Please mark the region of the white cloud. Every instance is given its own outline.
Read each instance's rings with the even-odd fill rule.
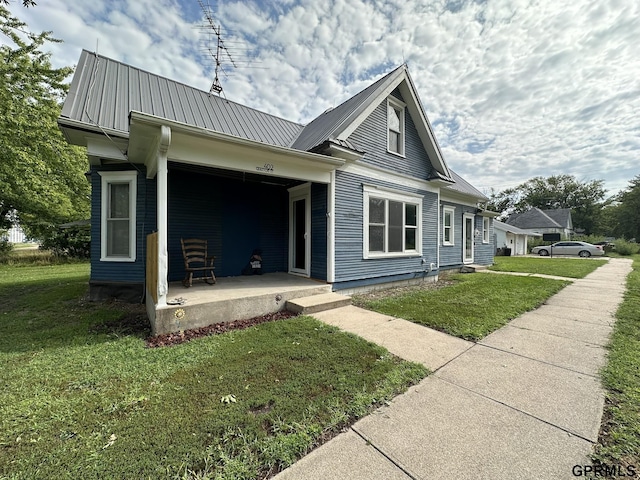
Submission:
[[[640,61],[636,51],[640,41],[640,4],[634,0],[578,0],[570,3],[547,0],[426,1],[422,0],[268,0],[219,2],[215,15],[232,41],[244,41],[234,52],[237,57],[256,56],[260,69],[239,69],[222,81],[228,98],[292,120],[306,122],[367,86],[378,76],[406,60],[448,164],[482,188],[512,186],[538,175],[570,173],[582,179],[605,179],[608,189],[623,189],[630,178],[640,173],[638,132],[640,128]],[[194,20],[192,0],[119,0],[113,1],[51,0],[25,10],[15,0],[10,9],[25,19],[33,30],[51,30],[66,43],[51,47],[56,66],[75,64],[81,48],[94,49],[97,40],[102,54],[207,90],[213,79],[213,63],[198,52],[201,35],[196,22],[186,20],[187,9]]]

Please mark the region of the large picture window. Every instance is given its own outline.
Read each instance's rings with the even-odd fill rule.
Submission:
[[[363,253],[365,258],[377,257],[417,255],[421,254],[421,213],[422,197],[403,194],[373,187],[365,187],[364,194],[364,246]]]
[[[98,172],[102,176],[101,183],[102,194],[101,201],[101,261],[135,261],[136,255],[135,247],[136,233],[135,225],[136,221],[136,172]]]
[[[443,245],[454,245],[454,230],[455,226],[454,219],[455,211],[454,207],[444,207],[443,211],[442,228],[443,228],[442,235],[442,241]]]

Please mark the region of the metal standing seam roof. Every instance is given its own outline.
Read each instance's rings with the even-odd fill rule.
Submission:
[[[69,93],[63,107],[61,116],[80,122],[129,133],[129,115],[131,111],[138,111],[163,118],[276,146],[289,146],[302,130],[302,125],[239,104],[209,93],[88,51],[83,50],[73,78]]]
[[[455,172],[449,168],[449,170],[455,183],[444,187],[444,190],[450,190],[467,195],[469,195],[485,200],[490,200],[487,196],[483,194],[472,185],[459,175]]]
[[[381,78],[357,94],[336,107],[326,111],[306,125],[299,135],[292,144],[292,148],[303,150],[309,150],[317,146],[326,140],[331,139],[362,112],[368,106],[370,98],[376,95],[378,91],[393,81],[396,77],[402,73],[405,65],[402,65]]]

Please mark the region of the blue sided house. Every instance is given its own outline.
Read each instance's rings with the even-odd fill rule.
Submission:
[[[467,264],[491,264],[493,260],[493,214],[480,208],[488,198],[447,167],[406,65],[400,66],[340,105],[328,110],[306,125],[289,121],[87,51],[83,51],[58,123],[70,143],[87,147],[92,187],[92,231],[90,297],[95,300],[113,297],[134,301],[145,299],[155,334],[213,323],[210,309],[202,299],[176,307],[171,299],[198,290],[212,302],[229,293],[225,286],[234,285],[255,249],[261,250],[261,278],[292,278],[329,291],[348,292],[399,282],[436,280],[440,270],[459,268]],[[180,284],[186,273],[180,239],[206,239],[209,255],[215,255],[216,285],[204,284],[187,289]],[[233,311],[219,304],[214,310],[223,312],[227,321],[258,313],[246,308]],[[260,307],[262,314],[284,308],[281,294]]]

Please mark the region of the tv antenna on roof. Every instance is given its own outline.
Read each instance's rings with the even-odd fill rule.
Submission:
[[[210,89],[210,94],[216,92],[219,96],[223,89],[219,77],[220,73],[227,75],[222,65],[223,59],[228,60],[235,69],[237,65],[226,46],[222,36],[222,26],[216,24],[213,18],[211,8],[209,4],[204,4],[203,0],[197,0],[204,14],[205,20],[201,28],[206,29],[208,36],[206,43],[205,48],[208,53],[215,61],[215,77]]]

